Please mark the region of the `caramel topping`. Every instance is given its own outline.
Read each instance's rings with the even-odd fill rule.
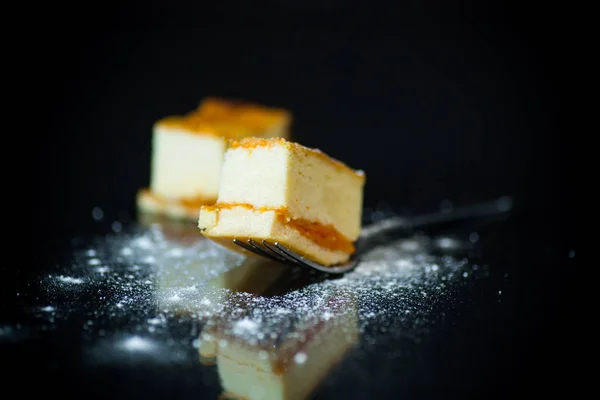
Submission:
[[[142,194],[148,196],[155,200],[156,202],[164,205],[168,203],[171,204],[175,203],[183,207],[192,212],[198,211],[201,206],[208,204],[213,204],[216,202],[216,198],[211,198],[202,196],[198,196],[190,198],[171,199],[167,199],[154,193],[148,189],[144,189],[139,192]]]
[[[286,147],[289,142],[282,138],[268,138],[250,137],[239,139],[237,140],[232,138],[229,142],[229,148],[237,148],[252,149],[256,148],[261,147],[271,148],[277,146],[282,146]]]
[[[229,148],[241,148],[249,150],[257,148],[271,148],[281,146],[286,148],[292,152],[297,152],[301,154],[310,154],[319,157],[341,169],[354,175],[364,181],[366,179],[364,171],[358,170],[354,170],[344,163],[336,159],[329,156],[318,149],[307,147],[294,142],[289,141],[283,138],[276,137],[270,138],[252,137],[236,138],[229,139]]]
[[[232,209],[238,207],[245,208],[249,210],[261,212],[273,211],[280,212],[287,214],[287,209],[284,207],[279,208],[269,207],[256,207],[248,203],[218,203],[210,205],[204,205],[202,208],[207,211],[217,211],[227,209]]]
[[[185,207],[195,209],[199,209],[202,205],[209,204],[213,204],[216,200],[216,198],[212,198],[201,196],[195,196],[197,197],[187,198],[182,198],[178,200],[181,205]]]
[[[225,120],[233,118],[240,121],[250,124],[269,125],[282,119],[286,119],[291,118],[290,113],[286,110],[278,108],[273,108],[260,105],[240,100],[224,99],[213,97],[206,97],[200,104],[196,111],[196,113],[208,119],[217,120]]]
[[[240,101],[233,101],[210,97],[203,100],[197,109],[183,116],[173,116],[167,117],[157,122],[158,125],[180,128],[194,132],[212,134],[228,138],[240,138],[255,135],[261,135],[275,124],[285,122],[289,123],[291,115],[288,111]]]
[[[275,212],[278,220],[281,223],[290,226],[302,235],[321,247],[325,248],[332,251],[340,251],[351,254],[355,251],[353,243],[342,235],[333,225],[324,225],[318,222],[314,222],[299,218],[291,218],[286,207],[279,208],[261,207],[255,207],[250,204],[240,203],[222,203],[220,204],[208,205],[201,207],[205,210],[210,211],[216,211],[224,209],[231,209],[237,207],[242,207],[254,211],[262,212],[271,211]]]

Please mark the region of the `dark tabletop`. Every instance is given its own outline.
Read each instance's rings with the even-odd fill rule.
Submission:
[[[553,40],[543,25],[534,30],[530,11],[469,6],[461,11],[437,6],[398,13],[375,2],[370,9],[333,6],[319,10],[309,2],[302,6],[212,8],[121,5],[97,10],[97,20],[64,22],[71,30],[53,37],[55,61],[60,67],[49,82],[53,95],[35,166],[34,212],[32,216],[32,264],[8,264],[8,289],[0,320],[1,363],[11,385],[13,376],[29,376],[37,384],[19,386],[20,390],[44,390],[68,398],[216,398],[221,392],[218,370],[198,359],[199,336],[216,314],[224,325],[236,323],[236,317],[209,311],[201,295],[182,295],[194,260],[211,267],[211,279],[231,269],[248,267],[239,258],[229,258],[192,235],[192,242],[174,242],[142,221],[135,212],[135,192],[148,184],[152,122],[164,116],[190,111],[204,95],[232,96],[293,110],[295,139],[366,171],[364,223],[395,214],[412,215],[511,195],[516,207],[507,219],[449,226],[401,238],[390,238],[372,253],[366,267],[341,280],[278,269],[281,279],[258,294],[248,287],[230,293],[251,293],[264,308],[293,309],[292,302],[352,292],[359,338],[314,393],[317,398],[491,397],[552,390],[559,351],[547,351],[556,346],[570,271],[575,270],[574,218],[567,215],[566,156],[558,127],[557,89],[547,44]],[[281,332],[281,320],[265,330]],[[324,311],[307,305],[307,316]],[[165,276],[171,276],[169,291],[164,291]],[[196,282],[206,282],[205,270]]]

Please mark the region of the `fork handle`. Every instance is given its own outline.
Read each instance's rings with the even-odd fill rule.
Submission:
[[[492,201],[484,202],[471,205],[454,208],[448,211],[443,211],[415,216],[407,218],[403,217],[394,217],[382,220],[364,227],[361,231],[360,240],[370,238],[374,235],[385,234],[400,231],[410,232],[416,229],[440,224],[481,217],[504,214],[509,212],[513,206],[513,199],[509,196],[503,196]]]

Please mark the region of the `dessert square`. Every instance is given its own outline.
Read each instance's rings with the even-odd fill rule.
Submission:
[[[228,139],[248,137],[281,137],[288,138],[291,121],[291,115],[288,111],[249,103],[210,97],[203,100],[197,109],[183,116],[171,116],[157,121],[153,127],[152,153],[150,187],[138,191],[137,202],[139,210],[143,212],[156,213],[178,218],[196,219],[201,205],[215,203],[218,194],[222,163]]]
[[[225,154],[217,203],[210,205],[202,206],[199,215],[199,227],[204,236],[233,250],[249,255],[253,255],[233,243],[233,239],[279,242],[290,249],[311,260],[330,266],[347,261],[355,250],[353,243],[358,237],[361,229],[363,197],[364,172],[353,169],[321,152],[281,138],[246,138],[231,141]]]

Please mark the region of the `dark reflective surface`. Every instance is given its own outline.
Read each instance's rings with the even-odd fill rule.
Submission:
[[[49,73],[31,106],[32,119],[42,123],[42,129],[32,130],[34,146],[32,188],[32,267],[21,259],[19,224],[5,223],[6,242],[0,308],[0,365],[4,397],[57,396],[61,398],[214,399],[222,393],[217,358],[200,356],[202,334],[218,328],[227,335],[236,328],[293,329],[331,312],[334,333],[338,325],[352,338],[351,314],[355,303],[359,334],[314,393],[317,398],[515,398],[559,393],[568,372],[576,369],[561,356],[573,353],[570,334],[581,332],[570,320],[570,280],[588,277],[576,268],[573,192],[568,172],[571,139],[563,143],[560,92],[565,56],[564,8],[484,3],[421,3],[401,10],[396,2],[338,3],[324,8],[321,2],[238,3],[122,2],[95,7],[89,18],[74,18],[71,9],[59,10],[44,19],[61,28],[44,30],[47,48],[39,73]],[[211,94],[290,108],[295,116],[293,131],[299,143],[319,149],[367,173],[364,208],[380,219],[382,210],[408,214],[433,211],[441,203],[470,204],[507,194],[515,196],[517,209],[510,221],[449,231],[474,249],[454,250],[449,240],[436,238],[420,247],[396,244],[397,257],[415,268],[409,273],[393,263],[367,277],[368,267],[337,282],[262,265],[273,274],[257,285],[244,261],[234,256],[221,263],[222,254],[187,236],[188,226],[164,226],[162,231],[183,242],[172,244],[133,225],[136,190],[149,184],[152,124],[165,116],[187,112]],[[290,309],[293,298],[320,299],[327,293],[348,307],[342,315],[314,306],[294,320],[270,312]],[[244,298],[239,316],[231,306],[235,298]],[[381,248],[372,257],[392,257]],[[284,356],[280,348],[274,348],[271,357]]]
[[[126,398],[168,397],[173,398],[215,398],[236,392],[261,398],[278,391],[305,397],[310,393],[318,398],[406,397],[412,394],[473,394],[496,385],[505,391],[515,386],[538,343],[530,342],[537,314],[528,314],[527,304],[519,304],[525,277],[536,271],[521,250],[522,235],[514,219],[450,227],[443,232],[389,240],[370,251],[356,270],[342,277],[326,276],[242,256],[226,251],[199,236],[193,224],[175,224],[147,217],[117,227],[118,231],[91,238],[77,238],[63,256],[20,287],[16,295],[21,312],[3,315],[0,336],[5,365],[23,366],[66,396]],[[561,255],[561,262],[573,262],[573,252]],[[539,293],[532,285],[528,293],[532,302]]]

